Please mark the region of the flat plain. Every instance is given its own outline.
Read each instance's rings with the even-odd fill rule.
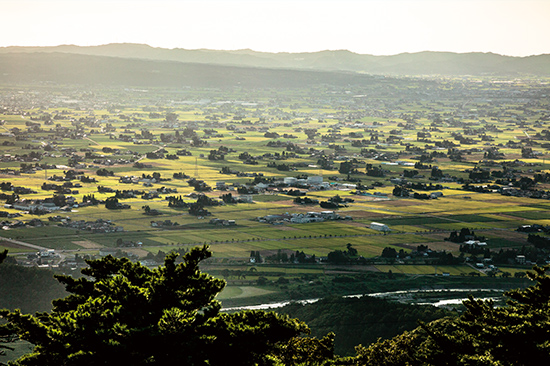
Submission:
[[[535,225],[543,238],[550,219],[546,155],[548,146],[549,102],[546,83],[529,79],[492,80],[488,78],[432,79],[425,81],[404,78],[370,86],[324,87],[282,90],[206,89],[112,89],[52,86],[3,87],[0,91],[1,110],[0,169],[4,205],[0,249],[8,249],[23,261],[39,247],[56,250],[60,258],[73,263],[76,257],[93,257],[105,250],[143,260],[174,250],[183,252],[196,245],[209,245],[213,252],[210,266],[251,266],[250,257],[257,252],[273,265],[284,264],[273,256],[283,253],[288,257],[301,252],[319,264],[325,263],[329,254],[352,246],[368,263],[378,263],[377,270],[413,274],[434,272],[429,266],[419,271],[419,265],[397,266],[426,245],[431,251],[466,257],[461,242],[448,241],[451,234],[467,228],[483,239],[491,253],[532,247],[525,232],[517,232],[518,227]],[[290,218],[319,216],[323,211],[334,211],[336,219],[304,223]],[[211,200],[204,214],[191,213],[190,208],[201,194]],[[388,265],[381,256],[384,248],[392,248],[400,255]],[[465,274],[472,265],[465,262],[447,271],[452,275]],[[372,221],[387,225],[387,233],[370,228]],[[59,202],[53,209],[38,209],[40,202]],[[546,252],[537,254],[530,263],[548,261]],[[522,264],[513,259],[500,266],[514,268]],[[312,199],[314,204],[297,204],[297,197]],[[119,208],[107,208],[106,202],[116,198]],[[318,203],[337,199],[340,203],[323,207]],[[101,230],[90,222],[108,222]],[[179,199],[180,206],[169,204],[170,198]],[[192,185],[192,181],[202,182],[202,189]],[[233,204],[227,195],[241,201]],[[55,264],[43,257],[44,264]]]

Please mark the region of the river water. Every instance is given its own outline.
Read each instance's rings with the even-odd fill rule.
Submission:
[[[503,290],[497,289],[441,289],[421,290],[405,290],[385,292],[341,296],[344,298],[359,298],[364,296],[368,296],[382,298],[390,298],[398,301],[421,305],[431,305],[439,307],[460,304],[468,298],[464,294],[474,293],[484,291],[492,291],[503,292]],[[304,304],[312,304],[322,299],[320,298],[297,300],[289,300],[278,302],[255,305],[238,307],[223,308],[222,311],[260,310],[269,310],[283,307],[292,303]],[[415,294],[428,294],[432,293],[435,295],[439,293],[451,293],[455,292],[457,296],[450,298],[419,301],[415,301],[411,296]],[[483,298],[475,298],[483,300],[496,299],[498,297],[485,297]]]

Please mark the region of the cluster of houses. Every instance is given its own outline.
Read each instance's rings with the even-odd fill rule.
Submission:
[[[29,267],[35,266],[43,268],[58,268],[64,270],[75,270],[87,267],[89,265],[84,261],[87,259],[97,259],[109,255],[118,256],[122,255],[134,261],[139,259],[135,254],[122,251],[120,248],[125,248],[134,247],[141,248],[142,242],[122,241],[117,242],[117,247],[113,248],[107,247],[99,249],[98,254],[88,254],[82,255],[78,253],[73,254],[67,253],[61,253],[53,249],[45,249],[28,254],[26,259],[18,258],[18,265]]]
[[[332,183],[323,181],[323,176],[310,176],[306,178],[286,177],[270,182],[260,182],[252,185],[248,185],[249,191],[253,191],[255,193],[261,193],[270,192],[274,193],[279,192],[284,192],[283,188],[290,187],[305,189],[313,191],[324,190],[351,190],[356,189],[357,185],[352,183],[342,183],[336,182]],[[241,185],[236,184],[230,185],[223,181],[217,181],[215,189],[222,191],[233,191]],[[240,196],[242,197],[240,198],[247,199],[247,197]]]
[[[163,221],[151,221],[151,227],[160,227],[167,228],[177,226],[179,226],[179,223],[175,222],[170,221],[172,220],[165,220]]]
[[[61,220],[58,226],[63,227],[71,228],[79,230],[88,231],[94,233],[109,233],[120,232],[124,231],[123,227],[119,226],[115,226],[115,224],[109,220],[99,219],[95,221],[91,221],[79,220],[74,221],[67,218]]]
[[[522,197],[540,199],[550,199],[550,191],[539,190],[535,189],[525,190],[517,188],[507,187],[503,187],[499,190],[501,194],[507,196]]]
[[[135,161],[121,158],[113,159],[105,158],[103,159],[95,159],[92,161],[94,165],[95,164],[106,166],[123,165],[131,164]]]
[[[319,222],[335,220],[352,220],[352,216],[347,216],[343,217],[333,211],[323,211],[319,212],[295,213],[274,214],[268,215],[261,217],[256,218],[257,221],[263,223],[267,223],[275,225],[281,225],[285,223],[304,223]]]
[[[209,221],[209,224],[212,224],[218,226],[234,226],[236,225],[236,221],[234,220],[227,220],[214,218]]]
[[[501,195],[508,196],[527,198],[540,199],[550,199],[550,191],[539,189],[522,189],[517,187],[507,186],[501,186],[486,184],[482,185],[473,185],[463,186],[463,188],[468,190],[483,193],[500,193]]]
[[[120,177],[119,180],[120,183],[133,184],[139,184],[139,183],[142,179],[141,177],[135,176],[131,175],[133,176],[128,176]]]
[[[8,221],[2,221],[1,220],[0,225],[3,230],[8,230],[14,228],[19,228],[29,226],[43,226],[43,224],[40,220],[36,219],[34,219],[29,222],[24,222],[20,220]]]
[[[58,211],[70,211],[74,208],[84,207],[93,205],[92,201],[77,203],[76,198],[67,194],[61,204],[57,202],[51,197],[43,199],[18,199],[13,203],[4,205],[4,208],[14,209],[33,214],[46,214]],[[0,217],[14,217],[21,216],[21,214],[0,214]]]
[[[48,212],[60,210],[69,210],[76,205],[76,199],[71,196],[66,196],[65,201],[66,205],[62,207],[57,206],[53,201],[53,199],[36,199],[32,200],[24,199],[19,199],[12,204],[7,204],[3,206],[6,208],[11,208],[23,211],[34,212],[41,211]]]
[[[12,213],[5,211],[0,211],[0,217],[11,218],[15,218],[23,216],[19,213]]]
[[[323,177],[321,176],[309,176],[305,179],[301,179],[294,177],[287,177],[283,178],[283,183],[289,186],[318,186],[326,188],[330,188],[330,183],[328,182],[323,182]]]

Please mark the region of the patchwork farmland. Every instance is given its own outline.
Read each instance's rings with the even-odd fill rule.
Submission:
[[[271,281],[302,267],[296,277],[335,269],[414,274],[433,274],[499,276],[521,272],[549,260],[547,238],[550,219],[549,167],[546,161],[550,119],[546,84],[531,79],[507,80],[507,88],[483,78],[438,80],[388,79],[383,82],[345,87],[322,86],[290,90],[200,89],[166,89],[68,88],[52,86],[1,88],[0,170],[3,202],[0,250],[7,249],[21,264],[47,266],[70,273],[85,265],[84,259],[107,255],[125,256],[156,266],[169,251],[185,252],[195,245],[209,245],[214,254],[206,266],[232,282],[250,284],[263,277]],[[247,273],[249,269],[276,268],[276,276]],[[373,221],[388,228],[387,232],[376,230]]]

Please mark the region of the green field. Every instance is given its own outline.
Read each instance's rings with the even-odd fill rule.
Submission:
[[[376,267],[379,271],[386,272],[390,271],[390,270],[394,273],[399,273],[413,275],[442,275],[446,273],[452,276],[464,276],[473,271],[475,271],[470,267],[462,265],[458,266],[441,266],[419,265],[377,265]]]

